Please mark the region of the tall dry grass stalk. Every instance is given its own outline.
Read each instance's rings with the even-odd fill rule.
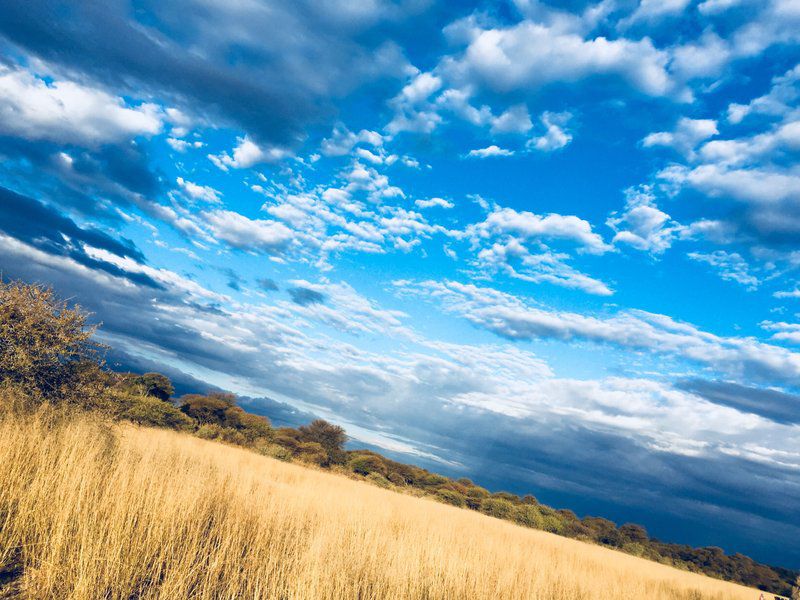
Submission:
[[[373,487],[338,476],[276,461],[242,450],[168,431],[110,426],[87,416],[56,418],[45,409],[32,417],[8,414],[0,419],[0,570],[5,573],[0,596],[26,598],[92,599],[272,598],[289,599],[525,599],[682,599],[755,600],[757,591],[688,573],[595,546],[520,527],[471,512]]]

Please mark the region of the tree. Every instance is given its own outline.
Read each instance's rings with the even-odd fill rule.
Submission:
[[[644,544],[650,539],[645,528],[637,524],[630,523],[626,523],[619,528],[620,535],[629,542],[634,543]]]
[[[346,461],[346,456],[344,452],[344,445],[347,440],[346,432],[342,427],[329,423],[322,419],[316,419],[309,424],[299,427],[300,436],[302,441],[307,442],[314,442],[319,444],[324,448],[327,453],[329,462],[338,464],[342,464]]]
[[[174,392],[174,388],[169,378],[159,373],[150,372],[142,375],[137,378],[137,383],[142,386],[145,395],[155,397],[163,401],[168,401]]]
[[[232,394],[216,393],[212,393],[205,396],[196,394],[190,394],[186,395],[181,398],[181,411],[201,424],[215,424],[221,426],[226,426],[227,422],[227,417],[226,412],[235,406],[235,398]]]
[[[63,400],[76,400],[88,397],[98,379],[97,374],[101,370],[103,346],[92,340],[95,328],[87,324],[87,314],[78,305],[70,309],[66,302],[58,300],[50,288],[18,282],[0,282],[0,382],[11,382],[36,399]]]
[[[791,597],[792,600],[800,600],[800,575],[798,575],[796,579],[792,588]]]

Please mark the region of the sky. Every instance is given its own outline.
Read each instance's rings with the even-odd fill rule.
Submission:
[[[449,2],[430,0],[289,0],[109,0],[101,1],[6,0],[0,8],[0,269],[4,277],[42,282],[91,312],[119,367],[162,371],[199,391],[214,386],[241,394],[248,409],[270,415],[320,416],[345,426],[355,446],[369,445],[407,462],[517,493],[533,492],[542,502],[623,522],[638,521],[659,539],[740,551],[774,564],[800,568],[800,56],[800,0],[652,0]]]

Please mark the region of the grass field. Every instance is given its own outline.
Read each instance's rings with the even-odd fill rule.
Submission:
[[[757,600],[757,591],[678,570],[599,547],[518,526],[469,511],[385,490],[339,476],[277,461],[247,451],[169,431],[109,425],[87,416],[58,419],[46,412],[38,415],[0,417],[0,573],[0,597],[79,599],[279,598],[284,599],[462,599],[682,599]]]

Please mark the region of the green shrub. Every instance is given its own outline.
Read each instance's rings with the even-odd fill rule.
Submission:
[[[253,448],[253,449],[260,454],[283,461],[291,461],[293,457],[292,452],[286,448],[274,443],[264,442],[259,441]]]
[[[194,424],[192,420],[170,403],[163,401],[156,397],[148,396],[132,396],[123,404],[127,406],[119,413],[120,417],[141,425],[161,427],[182,430],[190,430]]]
[[[220,431],[219,439],[227,443],[242,446],[247,444],[247,440],[243,434],[236,429],[228,427],[222,427]]]
[[[366,480],[374,485],[379,487],[386,488],[392,487],[390,481],[383,476],[377,472],[372,472],[366,476]]]
[[[482,500],[480,510],[487,515],[502,519],[507,519],[512,513],[514,506],[510,501],[502,498],[496,498],[490,497]]]
[[[202,425],[196,430],[195,435],[203,439],[210,440],[216,439],[220,437],[221,431],[222,429],[219,425],[207,423]]]
[[[393,484],[397,486],[404,486],[408,484],[406,480],[399,472],[393,471],[386,476],[389,481]]]
[[[554,514],[547,515],[543,515],[541,529],[548,532],[557,534],[561,535],[564,531],[564,523],[559,517]]]
[[[518,524],[528,527],[538,529],[543,529],[544,519],[541,513],[536,506],[528,504],[523,504],[518,506],[514,507],[511,517]]]
[[[358,474],[367,475],[374,472],[379,474],[384,477],[386,473],[386,467],[383,461],[377,455],[371,454],[361,454],[354,457],[349,461],[349,465],[352,471]]]
[[[425,472],[420,478],[416,484],[421,485],[427,487],[437,487],[444,484],[448,483],[449,479],[439,474],[433,473]]]
[[[436,497],[440,500],[448,504],[459,507],[466,507],[466,500],[464,496],[458,492],[451,490],[444,489],[440,490],[436,493]]]
[[[295,449],[295,453],[298,459],[304,462],[321,466],[327,464],[328,460],[328,454],[321,444],[314,442],[300,442]]]

